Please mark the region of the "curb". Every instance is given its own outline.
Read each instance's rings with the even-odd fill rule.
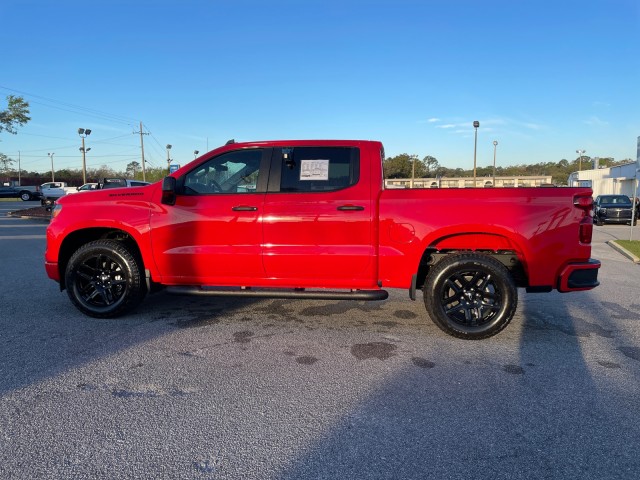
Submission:
[[[41,220],[49,222],[52,221],[50,217],[35,216],[25,215],[20,215],[19,212],[7,212],[6,217],[17,218],[28,219],[37,220]]]
[[[607,244],[620,253],[631,260],[636,264],[640,264],[640,258],[639,258],[632,253],[627,250],[623,247],[610,240],[606,242]]]

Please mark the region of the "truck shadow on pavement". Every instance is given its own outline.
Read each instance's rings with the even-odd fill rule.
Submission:
[[[626,406],[637,403],[615,376],[624,369],[635,368],[640,357],[618,348],[624,354],[612,358],[610,350],[598,346],[617,341],[619,332],[609,319],[614,311],[635,321],[640,320],[640,313],[627,310],[622,312],[617,305],[602,305],[589,293],[562,295],[554,292],[553,296],[520,295],[520,312],[507,330],[496,337],[480,342],[467,342],[446,338],[446,342],[459,344],[460,354],[448,359],[441,357],[442,336],[429,339],[422,352],[415,352],[413,358],[423,359],[394,366],[398,370],[356,404],[344,405],[344,411],[327,432],[312,440],[299,452],[297,458],[276,478],[422,478],[611,478],[613,472],[632,472],[640,469],[636,447],[640,441],[638,406],[631,411]],[[370,358],[361,361],[384,362],[390,358]]]

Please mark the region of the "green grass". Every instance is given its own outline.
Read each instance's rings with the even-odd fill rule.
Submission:
[[[630,252],[636,256],[640,258],[640,240],[616,240],[615,243],[616,243]]]

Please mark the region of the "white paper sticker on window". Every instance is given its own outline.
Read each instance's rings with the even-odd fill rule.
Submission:
[[[329,159],[318,159],[316,160],[301,160],[300,180],[329,180]]]

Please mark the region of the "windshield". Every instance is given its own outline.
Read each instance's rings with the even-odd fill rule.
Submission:
[[[630,198],[625,195],[609,195],[601,197],[601,202],[599,203],[614,204],[631,204],[631,202]]]

